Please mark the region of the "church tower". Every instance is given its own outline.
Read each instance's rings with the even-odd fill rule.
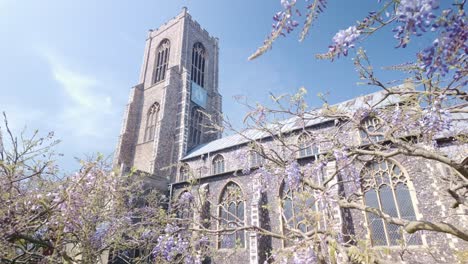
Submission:
[[[213,129],[213,125],[220,126],[222,110],[221,97],[218,91],[218,39],[213,37],[195,21],[191,17],[184,6],[181,13],[157,29],[149,31],[146,43],[139,81],[131,90],[114,159],[114,166],[120,166],[124,171],[133,168],[166,179],[173,183],[177,168],[178,162],[186,153],[196,146],[219,138],[221,133]]]

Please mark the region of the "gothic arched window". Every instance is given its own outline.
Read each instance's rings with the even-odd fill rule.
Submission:
[[[416,220],[416,216],[413,202],[408,187],[408,178],[398,165],[389,160],[383,160],[379,161],[371,161],[366,164],[361,173],[365,205],[371,207],[379,209],[392,217],[410,220]],[[422,243],[419,234],[404,234],[402,228],[394,224],[386,223],[383,219],[376,215],[371,213],[367,213],[367,220],[370,232],[371,241],[373,246],[419,245]]]
[[[299,136],[298,140],[299,152],[299,157],[301,158],[303,157],[314,156],[318,155],[319,151],[319,150],[318,146],[312,144],[312,140],[310,136],[304,133]]]
[[[204,82],[205,62],[206,54],[204,46],[199,42],[198,42],[194,44],[192,52],[192,59],[191,76],[191,80],[202,87],[204,87]]]
[[[154,138],[156,127],[159,110],[159,105],[158,103],[154,103],[149,109],[147,113],[146,128],[145,127],[144,142],[145,142],[153,140]]]
[[[307,232],[320,226],[325,224],[324,223],[322,215],[318,212],[317,201],[314,197],[314,191],[308,185],[302,185],[296,190],[291,190],[284,181],[280,189],[282,201],[281,203],[282,213],[283,233],[291,239],[299,239],[299,237],[292,232],[288,231],[291,229],[296,229],[303,232]],[[284,241],[284,246],[291,246],[290,241]]]
[[[187,181],[189,179],[190,175],[190,168],[188,164],[184,163],[181,167],[180,169],[179,180],[180,181]]]
[[[213,173],[214,175],[223,173],[224,171],[225,173],[225,161],[223,156],[218,154],[214,159],[213,157],[212,167],[213,165]]]
[[[235,228],[244,226],[245,219],[244,218],[244,201],[242,191],[238,185],[230,181],[223,189],[219,205],[219,216],[220,220],[219,222],[220,228]],[[240,230],[242,231],[228,232],[226,234],[220,235],[219,240],[219,248],[233,248],[238,247],[245,248],[245,230]]]
[[[200,144],[202,136],[203,120],[203,114],[200,108],[198,107],[193,107],[191,113],[191,118],[189,130],[189,141],[193,146],[196,145]]]
[[[367,117],[362,121],[361,126],[360,132],[361,138],[365,143],[369,143],[369,141],[376,142],[381,141],[384,139],[383,135],[370,135],[367,133],[379,133],[383,132],[383,128],[380,119],[376,117]]]
[[[156,59],[156,67],[154,73],[154,83],[160,82],[161,81],[165,79],[166,71],[168,67],[170,48],[170,42],[168,39],[164,39],[159,45],[156,52],[157,52]]]

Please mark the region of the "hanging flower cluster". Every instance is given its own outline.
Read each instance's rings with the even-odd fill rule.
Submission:
[[[440,96],[436,98],[432,104],[424,109],[423,109],[421,117],[419,121],[419,125],[421,130],[422,135],[427,139],[431,139],[434,134],[441,132],[451,131],[452,126],[451,123],[452,122],[451,115],[447,108],[444,108],[442,105],[443,99],[444,101],[445,96]]]
[[[241,163],[242,172],[243,174],[247,174],[250,173],[251,170],[249,160],[249,151],[244,150],[240,149],[241,150],[236,151],[235,156],[239,163],[240,165]]]
[[[462,10],[458,12],[452,12],[452,10],[444,10],[439,18],[432,26],[433,31],[440,29],[441,31],[439,37],[434,40],[431,46],[430,46],[419,53],[420,66],[425,72],[428,77],[437,72],[444,76],[449,72],[450,67],[456,68],[456,72],[452,79],[457,81],[466,75],[468,47],[468,26],[465,21],[465,12]]]
[[[292,32],[299,24],[296,20],[294,20],[292,15],[293,11],[294,10],[292,10],[296,3],[296,0],[281,0],[281,4],[283,8],[283,10],[276,13],[273,17],[274,22],[272,25],[272,30],[271,35],[276,34],[274,33],[281,29],[281,35],[285,36],[285,33],[288,34]],[[297,9],[295,11],[299,12]]]
[[[168,224],[164,230],[165,234],[158,237],[157,244],[153,249],[152,254],[155,259],[160,259],[171,263],[175,262],[189,264],[201,264],[203,259],[201,252],[201,248],[205,247],[208,243],[208,239],[205,235],[200,237],[195,241],[191,241],[190,237],[187,232],[185,232],[176,226],[174,225]],[[192,246],[197,250],[193,250]],[[196,253],[191,254],[194,251]]]
[[[290,163],[285,167],[286,181],[286,186],[291,190],[296,190],[300,187],[301,181],[301,172],[299,164],[295,161],[294,161]]]
[[[338,31],[332,39],[333,43],[329,48],[329,54],[331,54],[334,58],[337,54],[338,58],[342,53],[345,57],[346,56],[348,55],[348,51],[350,48],[354,48],[354,44],[358,39],[361,33],[362,32],[356,28],[358,27],[354,26],[351,26],[347,28],[348,29]]]
[[[409,41],[411,35],[415,35],[419,36],[423,33],[420,32],[425,32],[432,26],[432,21],[437,17],[433,12],[434,10],[439,8],[439,0],[401,0],[397,6],[395,14],[399,22],[403,24],[396,27],[393,31],[396,32],[395,37],[400,41],[398,47],[406,47]]]
[[[179,198],[179,204],[187,206],[194,202],[194,197],[192,193],[187,191],[184,191]]]

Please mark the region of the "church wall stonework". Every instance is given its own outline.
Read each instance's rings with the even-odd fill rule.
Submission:
[[[450,209],[453,198],[449,197],[446,191],[449,187],[446,181],[441,180],[441,175],[453,173],[445,169],[444,165],[422,158],[399,155],[389,160],[400,166],[410,181],[408,184],[415,209],[417,218],[430,221],[451,223],[462,228],[468,229],[468,223],[465,216],[458,216],[457,214],[466,214],[466,209]],[[248,144],[243,144],[182,161],[189,165],[193,177],[199,180],[199,185],[208,184],[210,189],[210,197],[216,207],[223,187],[230,181],[234,181],[240,185],[245,195],[247,204],[251,204],[254,191],[253,184],[258,178],[255,169],[245,175],[240,171],[246,166],[239,157],[239,153],[251,150]],[[408,246],[410,250],[401,255],[402,246],[382,247],[381,254],[391,261],[406,261],[406,263],[456,263],[459,251],[468,250],[468,243],[449,235],[426,231],[417,233],[422,235],[423,246]],[[366,219],[364,213],[356,210],[347,210],[338,212],[342,222],[341,229],[345,235],[351,235],[356,241],[369,239]],[[278,183],[276,186],[268,189],[263,195],[269,210],[268,209],[260,222],[268,225],[272,231],[281,233],[281,220],[280,187]],[[457,145],[448,144],[440,146],[440,150],[449,154],[461,161],[468,152],[467,145]],[[259,241],[257,247],[259,255],[264,255],[272,249],[282,248],[284,244],[278,239],[271,239],[265,242]],[[212,175],[212,159],[217,155],[223,155],[225,162],[225,168],[226,172],[220,175]],[[321,134],[331,134],[336,128],[335,126],[309,130],[312,135],[319,138]],[[359,133],[349,130],[351,136],[347,138],[348,142],[360,143]],[[301,131],[290,133],[285,142],[296,143]],[[330,142],[325,141],[320,144],[321,152],[326,152],[330,150]],[[182,182],[172,185],[175,194],[187,185]],[[237,248],[235,255],[244,254],[241,258],[247,258],[252,249],[248,247],[248,253]],[[298,160],[300,164],[304,164],[315,161],[312,157]],[[271,142],[267,140],[263,145],[282,151]],[[251,221],[251,212],[246,211],[247,222]],[[360,171],[364,164],[355,163],[356,168]],[[214,263],[229,263],[227,258]],[[211,214],[218,215],[217,211],[212,209]],[[351,192],[345,186],[345,192]],[[211,226],[217,226],[213,222]],[[332,170],[331,165],[328,171]]]

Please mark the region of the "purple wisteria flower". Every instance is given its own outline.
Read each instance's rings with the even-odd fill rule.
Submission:
[[[110,223],[106,222],[98,225],[94,234],[91,236],[90,241],[92,247],[97,250],[101,248],[103,245],[103,241],[105,237],[108,233],[110,225]]]
[[[271,36],[283,26],[283,28],[280,34],[284,36],[285,36],[285,33],[290,33],[300,24],[295,20],[293,19],[292,15],[293,11],[292,9],[295,5],[296,4],[296,0],[281,0],[281,4],[284,10],[277,12],[273,17],[274,22],[272,25],[272,29]],[[296,14],[300,15],[300,11],[296,10]],[[282,21],[285,21],[283,25],[282,26]]]
[[[193,194],[187,191],[184,191],[179,198],[179,204],[183,205],[187,205],[191,204],[194,200],[194,198]]]
[[[442,103],[445,97],[444,96],[440,96],[436,98],[432,104],[424,109],[423,108],[421,119],[420,117],[419,123],[423,136],[428,138],[436,133],[443,132],[450,133],[452,128],[451,121],[452,121],[450,112],[445,108],[443,108]]]
[[[341,30],[336,33],[332,40],[334,44],[329,47],[329,53],[333,55],[333,56],[342,54],[346,57],[348,53],[348,49],[353,48],[355,43],[358,39],[361,33],[362,32],[356,28],[358,27],[354,26],[350,26],[350,27],[344,30]]]
[[[362,107],[358,109],[357,109],[354,114],[353,116],[354,118],[355,119],[360,122],[361,121],[370,116],[373,110],[367,107]]]
[[[468,49],[468,26],[465,21],[465,13],[463,10],[458,12],[452,12],[452,10],[444,10],[441,16],[432,26],[433,31],[441,29],[439,37],[434,40],[431,46],[419,53],[420,64],[419,65],[425,72],[428,77],[437,72],[444,76],[448,73],[450,68],[453,67],[457,69],[453,77],[453,79],[457,81],[466,75],[467,73],[466,69]],[[461,68],[457,68],[456,65],[461,65]]]
[[[278,179],[278,177],[277,177],[266,168],[263,166],[261,166],[257,171],[259,175],[260,185],[259,183],[260,192],[265,192],[269,189],[273,187],[274,184],[276,179]]]
[[[286,186],[291,190],[296,190],[299,188],[301,181],[301,173],[299,164],[295,161],[292,162],[286,166],[285,170],[286,176]]]
[[[343,179],[350,182],[350,190],[353,192],[357,191],[360,187],[361,185],[361,179],[359,171],[357,170],[355,166],[352,166],[352,163],[350,158],[344,149],[335,149],[333,153],[340,171],[339,172],[340,175],[342,175]]]
[[[173,234],[179,231],[181,229],[175,225],[169,224],[167,224],[164,230],[165,233],[168,234]]]
[[[251,169],[249,161],[249,151],[243,150],[238,150],[237,152],[236,150],[235,156],[239,163],[240,165],[241,163],[242,172],[243,174],[247,174],[250,173]]]
[[[292,263],[297,264],[304,264],[315,263],[317,262],[317,258],[315,253],[312,247],[306,247],[308,248],[298,249],[300,250],[295,250],[293,254]]]
[[[180,229],[174,225],[168,224],[165,229],[166,234],[158,237],[156,246],[153,249],[152,253],[155,258],[159,257],[171,263],[177,261],[177,263],[194,264],[198,264],[202,262],[203,258],[200,249],[193,252],[190,241],[194,243],[195,248],[199,249],[207,245],[209,240],[206,236],[202,236],[194,241],[193,240],[188,233],[180,232],[179,233]]]
[[[437,17],[433,12],[434,10],[439,8],[439,0],[401,0],[396,9],[395,14],[399,22],[403,24],[395,28],[393,31],[396,32],[395,37],[400,40],[398,47],[405,47],[409,41],[410,35],[415,35],[419,36],[428,29],[432,25],[432,21]]]

